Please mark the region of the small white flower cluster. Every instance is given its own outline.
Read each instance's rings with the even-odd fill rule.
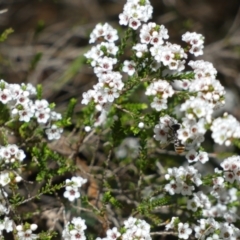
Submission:
[[[209,218],[220,218],[225,219],[226,222],[230,223],[235,222],[238,218],[237,212],[237,208],[232,205],[238,201],[237,194],[237,189],[232,188],[228,190],[223,186],[225,185],[214,185],[216,191],[212,191],[211,194],[213,196],[217,199],[218,202],[214,205],[212,205],[208,197],[204,194],[202,192],[194,193],[192,198],[187,200],[187,209],[188,209],[195,212],[200,209],[202,210],[202,216]]]
[[[1,164],[7,164],[16,162],[16,161],[20,162],[24,161],[23,160],[26,156],[23,150],[19,149],[17,145],[13,144],[10,144],[6,146],[1,146],[0,149],[0,158]]]
[[[199,224],[194,226],[195,235],[196,239],[204,239],[208,240],[223,239],[228,239],[235,240],[239,239],[240,235],[240,230],[232,224],[226,223],[220,223],[214,220],[214,218],[209,218],[205,219],[202,219],[198,220]]]
[[[195,33],[186,32],[186,33],[182,35],[182,41],[186,42],[189,46],[189,51],[190,53],[195,55],[196,56],[202,55],[203,53],[204,43],[204,39],[203,35]]]
[[[159,79],[160,80],[156,80],[149,85],[146,90],[145,94],[149,96],[150,95],[154,96],[153,102],[151,103],[151,107],[157,110],[158,111],[160,111],[167,108],[167,99],[173,95],[174,93],[174,91],[170,84],[167,81]]]
[[[110,229],[107,230],[106,235],[108,235],[104,238],[101,238],[97,237],[96,240],[116,240],[119,236],[120,238],[121,234],[115,226],[114,228]]]
[[[137,0],[127,0],[127,2],[124,6],[123,11],[119,16],[120,21],[119,22],[120,25],[123,25],[128,26],[133,29],[136,30],[141,24],[141,22],[147,22],[152,16],[153,8],[151,5],[149,0],[143,0],[145,1]]]
[[[27,240],[25,239],[30,240],[37,239],[39,235],[31,233],[36,230],[38,226],[36,224],[32,224],[28,226],[26,225],[20,225],[16,226],[17,234],[19,240]]]
[[[93,43],[95,42],[103,39],[111,43],[117,40],[118,40],[118,38],[117,31],[111,26],[107,23],[106,22],[103,26],[100,22],[99,24],[97,24],[95,28],[90,35],[90,39],[89,43]],[[102,45],[98,46],[98,50],[100,51],[101,46]]]
[[[177,139],[181,141],[181,144],[184,144],[185,148],[190,151],[185,155],[190,164],[191,163],[199,161],[204,164],[209,160],[207,153],[202,151],[197,152],[195,149],[199,147],[204,140],[204,135],[206,131],[205,127],[204,129],[205,120],[201,118],[198,122],[194,119],[190,120],[187,118],[183,118],[183,121],[181,125],[180,129],[177,130]],[[161,145],[167,144],[174,141],[176,136],[174,136],[173,130],[171,126],[177,124],[177,120],[173,118],[168,115],[165,115],[159,119],[159,124],[155,125],[154,130],[154,137],[158,142],[159,140]]]
[[[183,41],[187,41],[190,40],[191,48],[185,50],[179,45],[168,42],[163,41],[169,38],[168,31],[165,26],[161,25],[160,26],[153,22],[151,22],[143,25],[140,31],[140,39],[141,43],[136,44],[132,49],[135,50],[137,58],[143,58],[146,53],[150,52],[152,57],[155,59],[156,63],[160,63],[167,67],[171,70],[180,72],[185,69],[185,65],[187,57],[187,53],[185,52],[189,52],[197,56],[203,54],[203,35],[195,33],[188,33],[183,36]],[[150,44],[150,49],[148,49],[148,44]],[[191,60],[190,65],[191,67]]]
[[[210,104],[211,104],[214,109],[224,104],[225,103],[224,99],[225,91],[224,87],[221,85],[219,81],[213,78],[202,78],[199,82],[199,79],[196,79],[192,81],[189,87],[189,91],[192,92],[196,92],[198,93],[198,97],[199,99],[203,99],[209,103]]]
[[[240,156],[233,156],[226,159],[220,164],[223,169],[224,177],[224,179],[228,182],[233,183],[235,180],[239,185],[240,181]]]
[[[164,188],[166,192],[167,192],[171,195],[179,194],[186,195],[192,195],[194,190],[195,190],[195,186],[199,186],[202,184],[201,175],[199,174],[197,169],[192,166],[182,167],[182,166],[178,168],[169,168],[167,171],[169,172],[165,175],[165,179],[170,182],[166,184]]]
[[[3,235],[2,231],[5,230],[7,232],[12,232],[13,230],[13,222],[10,218],[9,220],[9,217],[5,216],[4,219],[0,220],[0,239]]]
[[[213,110],[209,103],[204,100],[200,98],[190,97],[190,99],[189,99],[181,105],[180,110],[181,111],[185,112],[185,116],[189,119],[195,119],[206,118],[210,123],[211,119],[211,116],[213,112]]]
[[[196,193],[194,193],[192,197],[187,200],[187,209],[195,212],[198,210],[202,210],[202,216],[209,218],[215,218],[224,219],[226,222],[231,223],[236,222],[239,218],[237,212],[237,207],[234,205],[239,201],[237,197],[238,193],[236,188],[227,188],[227,186],[224,177],[219,176],[212,179],[212,185],[211,198],[213,201],[213,197],[217,200],[210,202],[210,199],[204,193],[200,191]],[[234,157],[232,162],[224,162],[227,166],[233,169],[238,168],[240,157]],[[229,168],[224,172],[218,169],[215,169],[216,174],[224,176],[226,174],[228,178],[228,172],[230,177],[230,181],[232,184],[232,179],[233,173]],[[216,204],[212,205],[212,202]]]
[[[212,63],[206,61],[200,60],[196,60],[198,61],[190,61],[188,65],[192,67],[194,71],[195,75],[195,79],[193,80],[189,86],[189,91],[197,93],[197,98],[203,99],[211,105],[211,108],[215,109],[216,108],[223,105],[225,103],[224,99],[225,91],[224,87],[220,84],[219,80],[215,79],[216,77],[217,72],[215,68],[213,67]]]
[[[9,204],[6,200],[8,196],[7,192],[3,191],[5,190],[3,188],[0,193],[0,215],[8,214],[10,210],[9,205]]]
[[[197,153],[195,149],[191,149],[191,150],[187,152],[186,156],[186,160],[187,159],[189,163],[197,162],[199,161],[203,164],[207,162],[208,161],[209,161],[208,153],[207,152],[199,151],[199,154],[198,151]]]
[[[161,63],[165,66],[172,70],[180,72],[185,69],[185,65],[186,61],[183,59],[187,59],[187,55],[184,50],[180,45],[169,43],[171,42],[166,42],[166,45],[163,45],[159,43],[151,47],[150,50],[152,56],[156,61],[157,63]]]
[[[181,127],[177,132],[179,141],[180,139],[183,145],[184,144],[187,149],[190,150],[199,147],[200,145],[204,140],[204,135],[206,132],[206,130],[204,126],[206,122],[204,118],[203,118],[198,121],[196,121],[196,119],[183,118],[182,121]]]
[[[174,230],[178,232],[178,237],[181,239],[189,239],[189,237],[192,233],[192,229],[190,227],[188,223],[184,223],[180,222],[178,218],[176,217],[172,217],[171,222],[165,226],[166,230],[174,229]]]
[[[87,227],[84,220],[80,217],[74,217],[71,222],[68,222],[64,229],[62,233],[62,236],[64,240],[86,240],[86,237],[84,231],[85,229],[86,231]]]
[[[135,73],[135,69],[136,65],[134,61],[130,61],[126,60],[123,62],[123,66],[122,71],[127,73],[130,77],[131,76]]]
[[[182,89],[188,90],[193,93],[197,93],[197,97],[191,97],[181,105],[180,110],[184,112],[185,116],[190,119],[196,119],[205,118],[210,124],[212,117],[213,111],[217,108],[225,103],[224,98],[225,92],[224,88],[219,81],[215,79],[217,72],[211,63],[200,60],[196,61],[190,61],[189,64],[193,69],[195,74],[195,78],[191,81],[185,80],[182,84],[186,85],[182,85]]]
[[[10,178],[10,173],[7,171],[3,171],[1,172],[0,173],[0,185],[3,187],[10,183],[11,179]]]
[[[98,111],[102,111],[106,115],[108,108],[117,97],[118,99],[120,91],[123,89],[124,84],[122,81],[122,75],[118,72],[113,70],[113,65],[117,63],[117,59],[113,57],[117,54],[118,49],[113,42],[118,39],[116,31],[108,24],[103,24],[101,34],[97,35],[96,34],[99,30],[100,26],[99,23],[93,31],[95,38],[90,40],[91,43],[96,41],[100,36],[108,41],[100,44],[94,47],[89,51],[85,55],[90,61],[95,73],[98,78],[98,83],[91,89],[83,93],[83,97],[82,104],[88,105],[92,100],[95,104]],[[108,35],[114,35],[114,37],[111,37],[109,42]],[[106,27],[109,30],[104,31]]]
[[[202,60],[192,61],[193,60],[189,61],[188,65],[194,70],[195,78],[201,80],[206,78],[215,79],[216,75],[217,75],[217,71],[214,67],[212,63],[205,61]],[[206,87],[205,85],[205,90],[209,90]],[[201,85],[200,87],[198,83],[199,89],[201,89]]]
[[[232,140],[235,138],[239,139],[240,137],[240,124],[235,117],[226,113],[225,113],[223,117],[222,118],[220,117],[216,119],[212,122],[211,128],[212,132],[212,137],[215,143],[217,143],[221,145],[224,144],[227,146],[229,146],[230,145]]]
[[[44,128],[49,140],[59,139],[63,130],[54,124],[56,121],[61,120],[62,116],[59,114],[53,111],[49,108],[49,103],[45,100],[38,100],[34,101],[30,98],[36,96],[36,89],[30,84],[9,84],[3,80],[0,80],[0,102],[8,106],[13,117],[17,118],[20,121],[29,122],[33,118],[35,118],[39,125]]]
[[[2,166],[4,166],[15,163],[16,161],[20,162],[24,161],[23,160],[26,156],[23,150],[20,150],[17,145],[13,144],[10,144],[6,146],[0,146],[0,162]],[[3,187],[10,183],[11,181],[12,180],[16,182],[18,182],[22,180],[22,178],[15,172],[8,170],[4,170],[0,172],[0,185]],[[15,178],[12,177],[16,174]],[[10,177],[11,174],[11,179]]]
[[[66,181],[66,185],[67,183],[66,190],[63,195],[66,199],[67,197],[69,201],[73,201],[78,198],[80,197],[80,195],[79,188],[88,181],[86,180],[88,179],[84,179],[81,177],[75,177],[75,176],[70,179],[72,180],[68,179]]]
[[[140,32],[140,39],[141,43],[146,44],[156,45],[157,44],[162,44],[164,43],[163,39],[167,39],[169,38],[168,31],[165,27],[166,26],[160,25],[160,26],[153,22],[149,22],[148,24],[144,24],[141,29]]]
[[[239,239],[240,235],[240,229],[231,224],[225,222],[225,223],[218,222],[213,218],[202,219],[198,220],[199,225],[193,225],[191,229],[188,223],[181,223],[177,217],[172,217],[171,222],[165,226],[165,227],[167,231],[171,229],[172,229],[178,232],[178,237],[181,239],[189,239],[189,238],[193,231],[194,230],[196,239],[202,239],[211,240],[224,239],[235,240]]]
[[[109,229],[106,234],[107,236],[104,238],[99,238],[99,237],[95,240],[115,240],[121,237],[121,240],[139,239],[144,240],[150,240],[152,239],[150,235],[150,225],[144,220],[138,219],[131,217],[129,217],[128,220],[124,221],[124,228],[125,232],[121,235],[120,231],[119,233],[116,227],[112,228],[114,229]]]
[[[195,212],[199,209],[203,209],[206,210],[210,209],[211,205],[211,203],[207,195],[206,195],[201,191],[198,192],[193,194],[192,198],[189,198],[187,201],[187,209],[191,210],[191,211]]]
[[[166,144],[170,142],[173,142],[173,133],[171,127],[172,125],[177,123],[177,120],[173,118],[168,115],[163,116],[165,117],[160,117],[159,122],[159,124],[155,125],[154,130],[154,138],[162,144]]]
[[[125,233],[122,234],[122,240],[137,239],[147,240],[151,240],[150,231],[150,225],[144,220],[138,219],[131,217],[129,217],[128,220],[124,221],[124,222]]]

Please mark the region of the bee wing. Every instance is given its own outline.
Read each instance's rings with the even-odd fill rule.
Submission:
[[[160,149],[164,149],[168,146],[169,146],[171,142],[166,142],[168,143],[160,144]]]

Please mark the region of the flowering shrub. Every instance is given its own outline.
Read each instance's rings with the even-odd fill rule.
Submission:
[[[168,32],[165,26],[150,22],[153,10],[149,0],[128,0],[119,16],[119,24],[128,27],[124,36],[119,36],[117,30],[107,23],[97,24],[91,33],[89,43],[95,44],[85,55],[98,81],[92,88],[83,93],[82,104],[86,105],[77,118],[73,114],[76,101],[72,99],[63,115],[54,111],[54,105],[42,98],[42,90],[40,86],[36,88],[30,84],[9,84],[2,79],[0,83],[1,138],[0,155],[0,186],[1,240],[10,235],[17,239],[55,239],[138,240],[159,239],[159,236],[173,235],[181,239],[240,239],[239,204],[240,156],[226,156],[221,163],[215,162],[215,169],[211,168],[210,160],[219,158],[217,154],[211,154],[213,147],[205,143],[205,135],[211,131],[213,144],[240,146],[240,124],[237,119],[227,113],[216,117],[217,111],[225,102],[225,90],[217,78],[217,71],[211,63],[201,60],[191,60],[203,54],[204,38],[201,34],[187,32],[182,35],[182,46],[170,42]],[[73,125],[74,129],[62,148],[61,141]],[[41,223],[36,215],[49,220],[52,214],[51,223],[47,222],[38,230]],[[68,154],[62,152],[66,146],[72,151]],[[38,202],[48,202],[49,210]],[[125,60],[125,51],[132,52]],[[54,148],[53,139],[59,147]]]

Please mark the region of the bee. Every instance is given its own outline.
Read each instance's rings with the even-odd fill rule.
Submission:
[[[182,141],[178,139],[178,135],[177,131],[180,129],[181,125],[177,123],[173,124],[170,127],[173,133],[173,136],[172,136],[174,143],[174,148],[176,153],[180,154],[184,152],[185,150],[185,146],[180,142]]]

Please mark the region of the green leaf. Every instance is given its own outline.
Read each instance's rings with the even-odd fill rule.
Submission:
[[[42,58],[42,54],[43,53],[39,52],[35,54],[30,63],[29,70],[30,71],[31,71],[35,70],[37,65],[41,59]]]
[[[2,42],[6,40],[9,34],[13,33],[15,31],[11,28],[9,28],[5,30],[0,36],[0,42]]]

